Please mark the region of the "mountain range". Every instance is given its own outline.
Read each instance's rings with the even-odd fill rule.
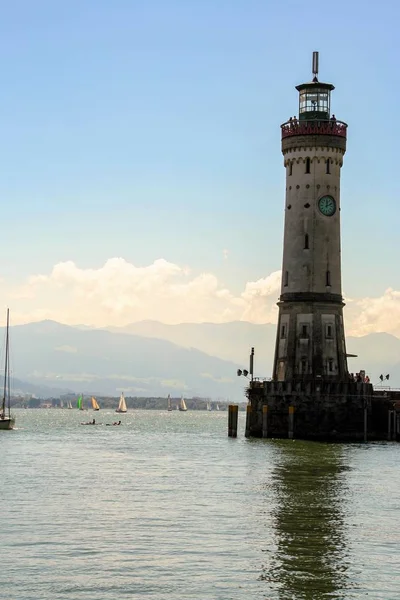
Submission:
[[[194,347],[208,354],[233,362],[243,368],[248,368],[249,358],[251,347],[255,347],[255,375],[263,377],[271,377],[275,346],[276,330],[276,325],[270,324],[255,324],[247,322],[232,322],[219,324],[211,323],[185,323],[173,325],[169,325],[154,321],[140,321],[121,328],[109,327],[109,331],[163,339],[187,348]],[[388,333],[382,332],[359,337],[348,336],[346,342],[348,354],[357,354],[357,358],[348,358],[349,371],[355,373],[363,369],[370,374],[371,381],[375,383],[379,382],[379,374],[390,374],[390,382],[400,387],[400,339]]]
[[[145,321],[118,328],[113,327],[96,329],[79,326],[73,328],[50,320],[12,327],[10,332],[13,375],[19,378],[18,385],[20,389],[44,396],[51,396],[68,391],[117,396],[122,389],[130,396],[165,396],[169,393],[175,397],[182,394],[188,397],[196,396],[242,401],[247,381],[235,374],[238,368],[248,368],[250,348],[255,347],[255,376],[270,377],[274,350],[276,327],[271,324],[258,325],[244,322],[165,325],[155,321]],[[400,339],[386,333],[376,333],[365,336],[347,338],[348,353],[357,354],[359,358],[349,358],[349,370],[355,372],[365,368],[373,383],[378,383],[380,374],[390,374],[390,386],[400,386]]]

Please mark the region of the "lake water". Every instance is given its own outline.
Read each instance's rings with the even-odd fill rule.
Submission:
[[[227,412],[179,412],[133,411],[121,416],[121,427],[83,427],[79,422],[93,418],[107,424],[120,417],[111,411],[43,410],[15,410],[18,430],[0,433],[1,469],[0,597],[9,600],[83,600],[138,599],[293,600],[344,599],[399,600],[400,592],[400,443],[332,445],[283,440],[245,440],[244,435],[244,413],[239,414],[239,438],[227,438]]]

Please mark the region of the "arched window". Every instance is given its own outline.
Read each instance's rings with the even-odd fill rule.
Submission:
[[[326,271],[326,286],[331,286],[331,284],[330,271]]]
[[[294,162],[290,161],[289,166],[289,176],[292,176],[293,167],[293,163]]]
[[[306,160],[306,165],[305,172],[306,174],[310,174],[310,170],[311,162],[309,157],[307,157]]]
[[[326,174],[330,174],[330,160],[329,157],[326,161]]]
[[[284,284],[285,287],[288,286],[288,280],[289,276],[288,271],[285,271]]]
[[[309,249],[309,235],[307,234],[305,234],[304,239],[304,249]]]

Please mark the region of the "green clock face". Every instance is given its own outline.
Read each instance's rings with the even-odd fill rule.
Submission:
[[[325,216],[333,216],[336,211],[336,203],[333,197],[329,195],[327,195],[320,198],[318,204],[319,209],[321,213]]]

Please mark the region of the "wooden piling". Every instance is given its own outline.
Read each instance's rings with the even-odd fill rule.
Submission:
[[[245,436],[246,438],[251,437],[251,427],[252,411],[252,407],[250,403],[249,403],[246,408],[246,421]]]
[[[262,437],[267,439],[268,435],[268,405],[263,405],[262,410]]]
[[[388,410],[388,432],[387,437],[388,441],[391,441],[392,439],[392,415],[393,411],[392,410]]]
[[[368,408],[367,403],[365,403],[364,408],[364,442],[367,442],[367,437],[368,419]]]
[[[228,408],[228,436],[236,438],[237,436],[238,414],[238,405],[229,405]]]
[[[289,439],[293,439],[294,425],[294,406],[289,406],[289,410],[288,429],[288,437]]]

